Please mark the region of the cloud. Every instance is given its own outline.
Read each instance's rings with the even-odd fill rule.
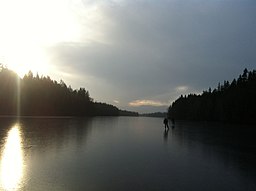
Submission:
[[[160,101],[152,100],[136,100],[131,102],[130,101],[129,106],[135,107],[144,106],[157,106],[155,107],[163,106],[167,106],[170,104],[168,103],[164,103]]]
[[[119,104],[119,101],[117,100],[113,100],[114,103]]]
[[[181,93],[179,92],[185,92],[190,88],[186,86],[179,86],[175,88],[177,92]]]

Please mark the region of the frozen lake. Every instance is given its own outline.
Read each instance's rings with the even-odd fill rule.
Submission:
[[[23,118],[19,120],[8,118],[0,118],[0,190],[35,190],[74,191],[78,190],[101,191],[109,190],[114,191],[159,190],[186,191],[195,190],[199,191],[212,190],[225,191],[229,190],[236,191],[256,190],[256,129],[251,126],[222,125],[215,123],[176,122],[175,126],[165,133],[162,118],[131,117],[97,117],[93,118]]]

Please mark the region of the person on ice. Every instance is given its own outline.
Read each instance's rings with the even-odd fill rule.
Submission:
[[[169,123],[167,118],[165,118],[163,122],[165,126],[165,129],[169,129],[169,124],[167,123]]]

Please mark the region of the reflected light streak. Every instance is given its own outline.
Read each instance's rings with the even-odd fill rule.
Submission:
[[[15,125],[9,130],[5,144],[4,149],[2,153],[1,160],[1,167],[0,171],[1,183],[1,187],[5,190],[16,190],[19,188],[19,184],[21,180],[23,173],[23,156],[21,140],[19,125]]]

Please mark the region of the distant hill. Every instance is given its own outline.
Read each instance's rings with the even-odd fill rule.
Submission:
[[[256,115],[256,70],[250,71],[249,72],[246,68],[240,76],[236,80],[235,78],[232,82],[226,81],[222,84],[219,83],[218,87],[213,90],[209,89],[208,91],[204,91],[203,93],[198,95],[194,94],[184,95],[186,96],[181,95],[177,100],[172,103],[168,110],[168,116],[176,119],[189,120],[197,120],[220,121],[228,122],[251,123],[255,123]]]
[[[140,113],[131,111],[123,110],[119,110],[119,115],[122,116],[139,116],[139,114]]]
[[[7,68],[0,65],[0,115],[5,115],[38,116],[112,116],[129,115],[138,116],[138,113],[135,112],[123,111],[112,105],[104,103],[94,102],[90,96],[88,91],[83,88],[73,90],[70,85],[69,87],[61,80],[60,82],[54,81],[48,76],[46,77],[43,76],[39,77],[38,75],[34,76],[32,72],[30,72],[22,78],[19,78],[17,74]]]
[[[153,112],[155,113],[150,113],[140,114],[140,116],[151,117],[159,117],[163,118],[167,116],[167,112]]]

